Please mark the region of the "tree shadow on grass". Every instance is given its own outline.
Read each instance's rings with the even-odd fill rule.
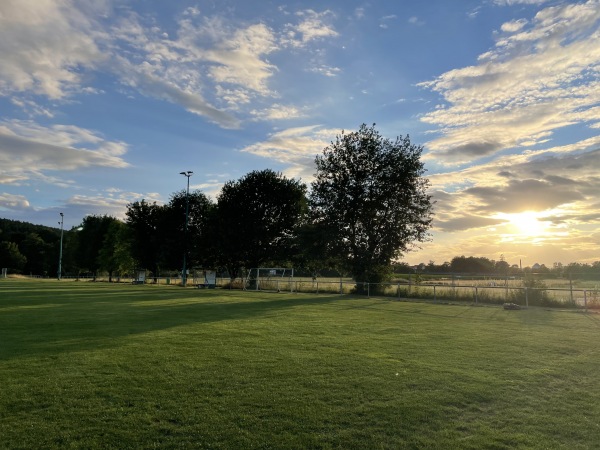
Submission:
[[[112,289],[84,288],[65,293],[61,290],[52,290],[41,293],[31,290],[16,298],[0,299],[0,360],[31,356],[50,356],[65,352],[90,350],[114,346],[119,338],[194,324],[205,324],[223,321],[259,318],[284,309],[310,306],[339,301],[340,297],[293,295],[273,295],[266,293],[215,291],[200,291],[188,289],[167,288],[161,289],[118,286]]]

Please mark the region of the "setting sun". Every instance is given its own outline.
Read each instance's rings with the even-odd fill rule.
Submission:
[[[539,214],[531,211],[515,214],[509,214],[508,218],[512,226],[517,230],[519,234],[527,236],[538,236],[543,235],[547,232],[548,226],[547,222],[539,220]]]

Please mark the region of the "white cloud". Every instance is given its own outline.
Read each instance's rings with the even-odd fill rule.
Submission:
[[[175,84],[170,82],[163,77],[154,75],[151,70],[145,70],[149,67],[145,65],[137,66],[132,66],[127,60],[119,59],[123,83],[140,91],[142,94],[147,95],[181,105],[189,112],[203,116],[209,120],[226,128],[235,128],[239,126],[239,120],[227,113],[213,106],[203,98],[201,94],[192,90],[183,89]]]
[[[311,180],[314,174],[314,159],[331,141],[341,130],[325,129],[317,125],[310,126],[291,128],[271,134],[267,140],[245,147],[242,151],[266,158],[277,162],[290,165],[285,172],[288,176],[303,178],[307,182]]]
[[[95,196],[81,195],[74,195],[67,200],[65,207],[71,210],[77,210],[79,218],[91,214],[96,214],[99,210],[104,214],[123,220],[126,218],[125,213],[127,209],[127,205],[140,197],[122,195],[116,198],[110,195],[105,196],[100,194]],[[152,202],[152,200],[142,196],[148,201]]]
[[[474,8],[474,9],[467,12],[467,17],[472,20],[476,18],[479,14],[480,13],[482,8],[481,6],[478,6]]]
[[[70,218],[77,218],[77,220],[91,214],[105,214],[122,220],[126,219],[127,204],[144,199],[150,203],[156,203],[160,205],[164,203],[162,197],[156,193],[142,193],[122,191],[120,189],[108,188],[93,195],[78,194],[70,197],[64,201],[64,204],[60,207],[60,211],[64,211],[65,215],[65,222]],[[47,214],[51,211],[47,209],[39,211],[39,215]],[[58,209],[55,206],[52,210]]]
[[[269,95],[269,90],[265,82],[272,76],[275,67],[264,60],[264,57],[276,49],[273,34],[264,24],[258,24],[235,32],[232,38],[221,43],[218,48],[207,52],[205,55],[208,60],[215,63],[210,69],[211,76],[217,83],[227,83],[235,85],[240,85],[264,95]]]
[[[418,17],[414,16],[413,16],[408,19],[408,21],[409,23],[414,25],[421,26],[425,24],[425,22],[421,20]]]
[[[277,68],[266,61],[266,56],[278,49],[276,36],[265,24],[257,24],[237,29],[219,17],[200,17],[196,15],[185,14],[178,24],[177,38],[171,40],[164,37],[160,29],[153,30],[142,25],[139,17],[133,15],[122,20],[113,32],[121,48],[118,54],[127,56],[129,48],[137,56],[133,58],[121,56],[117,58],[120,75],[126,84],[139,90],[146,95],[164,99],[183,106],[189,111],[202,116],[226,128],[236,128],[240,121],[213,103],[220,102],[229,110],[237,111],[257,96],[271,97],[275,94],[268,88],[268,82]],[[205,93],[214,100],[205,98]]]
[[[300,24],[286,24],[286,36],[283,40],[284,43],[295,47],[301,47],[305,46],[312,41],[330,37],[337,37],[338,33],[331,24],[327,23],[333,16],[332,11],[317,12],[310,10],[297,12],[297,16],[301,18]]]
[[[98,44],[105,38],[95,23],[87,17],[85,11],[96,7],[88,2],[57,1],[47,0],[3,0],[0,4],[0,52],[2,59],[0,66],[0,95],[8,95],[21,92],[30,92],[53,99],[63,99],[82,87],[82,71],[94,69],[105,57]]]
[[[200,10],[196,7],[189,7],[184,11],[184,15],[189,16],[197,16],[200,14]]]
[[[379,19],[380,21],[379,27],[383,29],[388,29],[389,27],[388,23],[386,22],[397,19],[397,17],[394,13],[393,15],[388,15],[384,16]],[[416,20],[416,18],[413,18],[409,19],[409,23],[414,23],[410,21],[414,19]]]
[[[525,19],[519,19],[517,20],[513,20],[513,21],[502,24],[501,29],[503,32],[510,33],[514,33],[521,30],[522,29],[527,25],[528,21]]]
[[[25,196],[21,195],[17,195],[5,193],[0,193],[0,210],[5,209],[22,210],[30,208],[29,202]]]
[[[439,127],[442,136],[426,144],[432,152],[426,157],[448,163],[463,163],[510,148],[536,145],[551,139],[554,130],[582,122],[596,123],[600,118],[600,78],[600,35],[597,31],[600,20],[600,0],[590,0],[586,3],[545,8],[521,28],[514,23],[504,28],[515,32],[500,37],[495,48],[481,57],[479,65],[448,71],[432,81],[419,85],[437,91],[444,97],[446,104],[423,116],[422,121]]]
[[[303,111],[298,108],[294,106],[288,106],[277,104],[273,104],[268,108],[261,110],[253,110],[249,112],[257,119],[262,120],[286,120],[303,117],[306,115]]]
[[[56,125],[49,127],[42,126],[32,121],[23,121],[13,120],[0,122],[0,165],[2,172],[0,183],[18,183],[28,178],[33,177],[45,179],[44,173],[48,171],[71,171],[91,167],[102,167],[123,168],[129,165],[123,158],[128,146],[122,142],[106,140],[93,131],[69,125]]]
[[[509,6],[522,4],[531,5],[541,5],[547,2],[549,0],[494,0],[494,4],[501,6]]]
[[[326,65],[321,65],[319,66],[313,67],[309,69],[310,71],[311,72],[323,75],[327,77],[336,77],[341,73],[341,69],[337,67],[333,67]]]
[[[31,117],[38,116],[44,116],[50,118],[54,117],[55,113],[49,109],[40,105],[33,100],[21,98],[14,96],[9,100],[15,105],[19,107],[24,111]]]
[[[110,8],[111,1],[73,0],[6,0],[0,3],[0,49],[3,59],[0,69],[0,95],[11,95],[11,101],[32,116],[41,115],[52,118],[54,112],[31,96],[42,96],[51,100],[65,99],[75,93],[103,93],[98,89],[85,85],[97,71],[117,76],[123,84],[144,95],[174,103],[225,128],[237,128],[241,121],[232,115],[248,112],[246,106],[256,99],[278,99],[278,94],[269,85],[279,68],[267,59],[271,54],[289,48],[307,48],[311,44],[339,35],[331,23],[335,16],[329,11],[302,10],[296,13],[291,21],[274,31],[263,22],[249,23],[232,22],[221,16],[206,16],[196,7],[187,7],[177,18],[174,31],[163,29],[153,17],[139,15],[124,7],[117,18]],[[340,69],[321,64],[314,69],[326,76],[335,76]]]

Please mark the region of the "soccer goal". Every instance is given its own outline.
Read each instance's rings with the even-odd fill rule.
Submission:
[[[246,279],[245,288],[249,290],[268,290],[280,292],[281,291],[293,291],[293,286],[294,268],[252,268],[248,273],[248,275]]]

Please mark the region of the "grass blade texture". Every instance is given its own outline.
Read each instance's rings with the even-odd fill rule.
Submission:
[[[506,311],[498,307],[455,306],[324,295],[185,289],[169,286],[138,286],[101,283],[13,280],[0,280],[0,448],[341,448],[345,449],[388,448],[592,448],[600,443],[600,357],[598,349],[600,322],[598,315],[545,309]]]

